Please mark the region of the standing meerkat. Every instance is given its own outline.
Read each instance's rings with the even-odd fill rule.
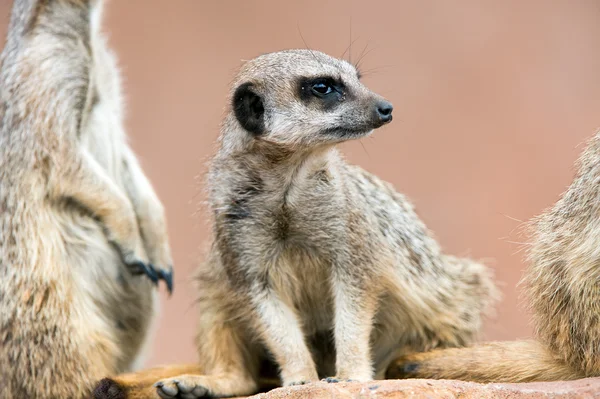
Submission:
[[[537,340],[487,343],[468,348],[440,350],[401,357],[390,367],[388,376],[392,378],[428,378],[457,379],[484,382],[515,382],[569,380],[600,375],[600,196],[598,184],[600,180],[600,131],[591,141],[577,164],[578,173],[570,186],[553,207],[535,219],[531,225],[533,235],[528,257],[530,266],[524,278],[525,290],[530,303]]]
[[[172,289],[172,263],[162,206],[127,143],[123,132],[120,86],[114,57],[108,51],[100,32],[102,0],[16,0],[13,7],[0,73],[0,275],[0,398],[82,398],[88,396],[94,383],[103,376],[128,370],[135,366],[149,329],[155,306],[154,284],[163,278]]]
[[[283,386],[297,385],[332,376],[328,381],[347,380],[365,381],[384,377],[386,368],[397,352],[418,351],[441,346],[462,346],[471,342],[480,328],[482,319],[496,292],[487,269],[480,264],[444,254],[408,201],[388,184],[356,166],[347,165],[335,148],[335,144],[363,137],[392,120],[392,104],[363,86],[355,66],[317,51],[291,50],[263,55],[245,63],[233,84],[230,107],[221,129],[220,146],[209,170],[209,201],[212,212],[214,238],[207,261],[199,270],[198,279],[200,321],[197,342],[201,365],[159,369],[103,381],[96,392],[98,398],[129,394],[131,398],[150,396],[150,379],[163,377],[155,386],[160,398],[247,395],[258,391],[265,363],[277,366]]]

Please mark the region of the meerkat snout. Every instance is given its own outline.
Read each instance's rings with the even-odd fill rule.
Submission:
[[[392,117],[393,105],[389,102],[385,100],[382,100],[376,103],[376,118],[380,121],[381,125],[388,123],[392,121]]]

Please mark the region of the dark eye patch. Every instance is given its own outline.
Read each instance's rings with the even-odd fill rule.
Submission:
[[[299,96],[301,100],[307,104],[318,106],[324,110],[328,110],[334,107],[344,99],[345,95],[345,85],[338,79],[328,76],[322,76],[324,77],[300,78],[298,84]]]

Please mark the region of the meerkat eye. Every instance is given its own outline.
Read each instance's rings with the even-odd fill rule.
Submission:
[[[313,85],[312,88],[313,93],[314,93],[319,96],[326,95],[332,93],[334,90],[332,86],[327,84],[323,82],[318,82]]]
[[[329,104],[337,104],[341,98],[343,98],[345,86],[341,80],[334,77],[326,76],[320,76],[322,77],[308,78],[301,78],[299,81],[299,96],[305,101],[309,102],[313,100],[320,101]]]

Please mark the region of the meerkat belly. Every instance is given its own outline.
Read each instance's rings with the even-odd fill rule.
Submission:
[[[151,283],[147,280],[137,278],[129,273],[123,265],[119,255],[108,241],[100,224],[87,215],[67,207],[57,212],[61,238],[64,248],[62,256],[66,257],[64,263],[69,265],[72,275],[74,302],[78,308],[77,313],[82,319],[80,325],[89,327],[95,334],[99,334],[118,344],[119,349],[115,356],[117,369],[123,371],[130,370],[135,362],[146,337],[156,299]]]
[[[132,370],[137,365],[140,352],[147,339],[147,335],[157,301],[151,282],[132,275],[126,268],[116,249],[108,240],[101,224],[85,211],[72,204],[68,203],[58,211],[64,245],[68,247],[64,252],[68,258],[67,263],[71,265],[74,271],[73,279],[80,306],[86,310],[86,314],[97,319],[89,322],[97,323],[96,332],[101,332],[118,344],[119,350],[115,356],[118,369],[124,371]],[[119,175],[121,167],[119,160],[118,145],[120,141],[115,137],[98,137],[95,130],[87,131],[86,137],[81,143],[118,186],[122,186]]]
[[[331,328],[333,311],[332,306],[330,276],[329,267],[318,258],[313,256],[304,249],[292,247],[283,253],[279,262],[279,270],[273,274],[272,279],[275,288],[288,304],[295,309],[307,336],[313,335],[321,331],[326,331]]]

